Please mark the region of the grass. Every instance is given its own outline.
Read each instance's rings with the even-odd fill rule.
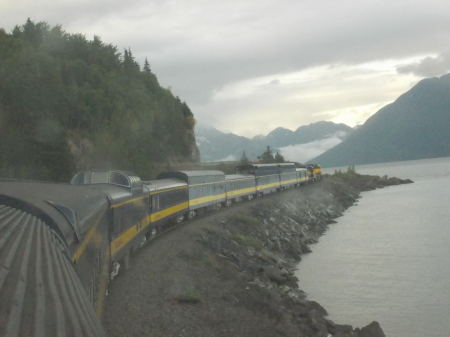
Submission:
[[[176,298],[179,303],[196,304],[201,302],[202,301],[201,297],[199,293],[193,290],[188,290],[187,292],[181,295]]]
[[[257,218],[240,213],[235,216],[237,220],[243,223],[248,225],[259,226],[261,223]]]
[[[255,250],[259,251],[264,248],[263,243],[258,239],[254,237],[249,237],[239,234],[234,234],[232,237],[233,240],[242,245],[255,248]]]
[[[207,256],[209,257],[205,257],[203,260],[206,265],[211,267],[217,270],[221,268],[221,266],[220,264],[214,256]]]

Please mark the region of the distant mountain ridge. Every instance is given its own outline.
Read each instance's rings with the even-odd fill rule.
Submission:
[[[431,158],[450,156],[450,74],[439,77],[423,79],[411,89],[402,95],[394,102],[382,108],[351,134],[341,143],[310,161],[317,162],[326,167],[354,165]]]
[[[262,135],[258,135],[252,138],[248,138],[230,133],[226,134],[212,127],[197,126],[195,130],[196,138],[196,142],[199,149],[202,161],[212,161],[239,160],[242,156],[244,150],[249,160],[254,160],[266,150],[269,145],[274,151],[274,152],[284,147],[308,143],[325,139],[329,136],[339,134],[342,139],[354,130],[345,124],[338,124],[331,122],[318,122],[299,127],[296,131],[293,131],[280,127],[272,131],[266,136]]]

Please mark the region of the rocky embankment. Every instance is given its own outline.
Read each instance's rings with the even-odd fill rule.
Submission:
[[[243,336],[295,336],[378,337],[385,336],[378,322],[373,322],[364,328],[356,328],[329,320],[325,309],[318,302],[308,300],[298,286],[294,271],[303,254],[310,252],[310,247],[346,209],[354,204],[361,191],[412,182],[395,178],[358,175],[350,179],[326,177],[318,183],[290,190],[224,210],[187,224],[161,237],[137,253],[132,262],[131,268],[112,282],[103,321],[109,336]]]

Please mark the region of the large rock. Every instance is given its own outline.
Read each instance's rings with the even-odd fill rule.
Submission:
[[[315,301],[305,300],[301,302],[311,311],[314,310],[321,314],[323,316],[327,316],[328,314],[328,312],[317,302]]]
[[[281,269],[276,268],[273,266],[266,266],[268,267],[264,267],[264,272],[269,278],[271,280],[279,284],[281,284],[285,283],[286,279],[282,274],[280,270]]]
[[[360,330],[358,332],[357,336],[360,337],[386,337],[378,322],[374,321],[368,325],[367,326],[360,329],[361,330],[355,328],[355,335],[357,331],[358,330]]]

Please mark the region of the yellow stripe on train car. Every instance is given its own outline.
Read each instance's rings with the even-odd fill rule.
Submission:
[[[278,182],[274,183],[268,184],[257,186],[257,190],[262,189],[264,189],[272,187],[280,187],[280,183]]]
[[[132,240],[143,230],[148,227],[150,223],[167,217],[173,214],[188,208],[188,201],[183,203],[179,204],[161,211],[154,213],[140,221],[140,223],[132,226],[126,231],[120,235],[111,242],[111,255],[113,256]]]
[[[138,206],[142,205],[143,199],[148,198],[148,194],[146,194],[146,195],[132,199],[119,203],[112,205],[111,208],[112,209],[122,206],[126,204],[132,203],[138,205]]]
[[[137,223],[139,224],[134,225],[127,230],[116,238],[111,241],[111,256],[114,257],[117,253],[121,249],[132,240],[143,230],[150,224],[150,216],[148,216]]]
[[[91,239],[99,240],[98,238],[99,234],[97,233],[97,229],[101,221],[100,217],[95,223],[91,230],[88,233],[72,257],[72,261],[74,262],[78,261],[81,256],[86,248]]]
[[[232,191],[225,193],[228,195],[226,196],[232,197],[241,194],[251,194],[252,192],[256,192],[256,187],[250,187],[252,188],[241,189]]]
[[[205,185],[218,184],[225,184],[226,181],[224,180],[220,180],[222,181],[205,182],[197,184],[189,184],[189,187],[193,187]]]
[[[156,221],[167,217],[175,213],[179,212],[183,210],[187,210],[189,205],[187,201],[183,203],[179,204],[163,210],[151,214],[151,222],[155,222]]]
[[[193,206],[205,203],[212,201],[217,201],[220,199],[224,199],[225,197],[225,193],[217,195],[211,196],[210,196],[194,199],[190,201],[190,206]]]
[[[295,183],[293,184],[297,183],[297,179],[290,179],[292,180],[282,181],[281,180],[281,184],[284,184]]]
[[[188,189],[188,187],[187,185],[183,185],[183,186],[176,187],[168,189],[166,189],[154,190],[150,192],[150,196],[151,194],[152,196],[156,194],[169,192],[171,191],[183,189]]]

